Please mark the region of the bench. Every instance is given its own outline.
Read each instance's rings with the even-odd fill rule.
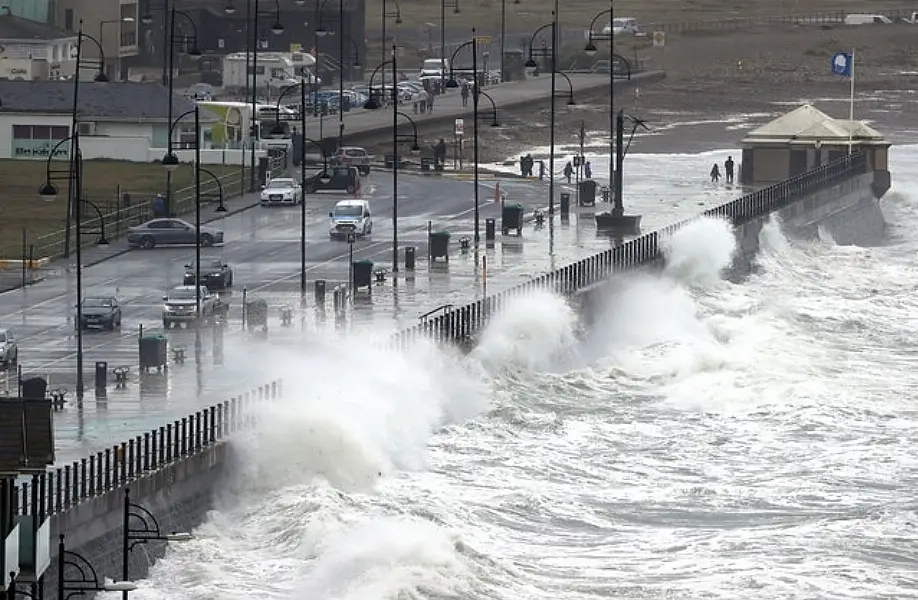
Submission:
[[[183,364],[185,360],[186,356],[186,348],[183,346],[175,346],[171,348],[173,355],[173,360],[178,364]]]
[[[115,378],[116,385],[119,387],[123,387],[126,385],[129,373],[129,367],[125,366],[120,366],[113,369],[112,372]]]

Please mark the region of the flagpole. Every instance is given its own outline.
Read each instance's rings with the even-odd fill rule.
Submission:
[[[855,49],[852,47],[850,65],[850,90],[849,113],[849,132],[848,155],[850,156],[852,152],[853,139],[854,117],[855,79]]]

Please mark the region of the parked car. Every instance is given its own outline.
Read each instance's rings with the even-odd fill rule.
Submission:
[[[201,276],[202,284],[209,290],[225,289],[233,285],[233,270],[219,258],[207,258],[201,260]],[[193,261],[191,264],[185,265],[186,269],[183,280],[184,286],[194,286],[196,277],[196,265]]]
[[[330,178],[327,182],[322,182],[321,172],[306,178],[303,188],[305,193],[314,193],[318,191],[343,190],[353,194],[356,191],[360,175],[356,167],[337,166],[326,169]]]
[[[197,318],[196,311],[196,300],[195,296],[196,288],[200,295],[201,315],[202,322],[206,323],[218,316],[225,316],[229,306],[222,302],[219,297],[203,286],[184,285],[173,288],[168,294],[163,296],[164,304],[162,316],[164,329],[183,323],[189,324],[195,322]]]
[[[128,229],[127,241],[130,246],[151,249],[158,245],[195,245],[197,240],[196,229],[193,225],[181,219],[167,218],[158,218]],[[202,225],[200,232],[200,242],[202,247],[208,247],[223,243],[224,231]]]
[[[371,156],[366,149],[359,147],[344,146],[337,150],[330,160],[332,164],[357,167],[361,175],[368,175],[371,170]]]
[[[616,36],[628,34],[635,35],[639,32],[638,24],[635,18],[629,17],[621,17],[614,19],[603,28],[602,35],[609,35]]]
[[[122,311],[117,298],[110,296],[101,296],[99,297],[85,297],[81,304],[81,317],[80,326],[84,329],[96,327],[112,330],[121,327],[122,317]]]
[[[12,332],[7,329],[0,329],[0,365],[7,366],[16,363],[18,359],[18,345]]]
[[[262,206],[288,204],[296,204],[302,200],[302,191],[296,180],[292,178],[276,178],[268,181],[261,193],[260,201]]]

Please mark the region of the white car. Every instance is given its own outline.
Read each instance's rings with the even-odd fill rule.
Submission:
[[[347,238],[349,234],[354,234],[358,237],[367,236],[372,234],[373,223],[370,205],[368,200],[356,199],[338,201],[332,212],[329,213],[330,222],[329,235],[331,239],[342,238]]]
[[[300,185],[292,178],[275,178],[268,181],[267,185],[261,190],[260,202],[262,206],[275,205],[296,204],[302,201],[302,190]]]
[[[636,19],[628,17],[613,19],[611,23],[607,24],[603,29],[601,34],[616,36],[627,34],[636,35],[639,31]]]

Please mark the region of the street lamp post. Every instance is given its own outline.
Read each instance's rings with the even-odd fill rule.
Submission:
[[[57,560],[58,564],[58,579],[57,584],[58,600],[67,600],[75,596],[83,596],[88,592],[111,591],[122,591],[126,600],[128,592],[135,590],[137,586],[132,582],[126,580],[120,581],[106,582],[100,579],[96,570],[88,560],[80,554],[67,550],[65,546],[65,537],[62,533],[59,537]],[[71,567],[71,571],[76,571],[80,575],[79,579],[67,579],[66,574],[67,567]]]
[[[342,141],[344,130],[344,89],[345,65],[344,0],[339,0],[338,34],[339,38],[339,51],[338,86],[339,90],[338,103],[339,128],[338,139],[338,146],[342,146]],[[322,16],[324,7],[328,0],[323,0],[317,10],[319,21],[315,30],[315,35],[322,36],[335,33],[323,26]],[[356,41],[352,41],[356,47]]]
[[[615,125],[614,94],[614,70],[613,66],[614,58],[614,46],[612,33],[607,36],[610,43],[609,69],[610,83],[609,108],[609,126],[610,130],[609,139],[609,162],[610,184],[611,184],[615,170],[615,137],[614,139]],[[589,38],[584,50],[587,55],[592,56],[596,54],[597,50],[594,40],[601,40],[605,38],[604,34],[598,34],[594,33],[596,22],[604,15],[609,14],[610,23],[613,20],[614,0],[610,0],[610,8],[595,15],[589,26]]]
[[[299,86],[292,86],[285,89],[277,99],[276,108],[276,119],[275,124],[271,131],[272,136],[283,137],[286,133],[280,124],[280,105],[283,98],[290,90],[300,88],[300,109],[299,113],[300,127],[300,191],[301,195],[300,204],[300,296],[301,306],[305,306],[306,292],[306,227],[307,215],[305,197],[306,171],[306,144],[310,143],[316,146],[319,150],[323,159],[323,169],[319,177],[324,183],[330,181],[330,176],[327,171],[327,155],[323,146],[319,143],[306,137],[306,91],[307,83],[305,79],[301,79]]]
[[[131,501],[130,490],[126,488],[124,493],[122,533],[122,577],[126,582],[129,578],[129,556],[135,546],[155,540],[169,542],[185,542],[193,539],[193,535],[186,532],[174,532],[170,534],[162,534],[157,519],[145,508]],[[139,523],[143,528],[133,528],[131,524],[132,519]],[[123,599],[128,600],[128,590],[123,590]]]
[[[492,111],[492,120],[490,124],[491,127],[500,127],[501,125],[497,117],[497,108],[492,96],[488,93],[484,91],[480,91],[480,95],[484,97],[488,100],[491,105]]]
[[[446,70],[445,57],[446,51],[445,34],[446,10],[448,1],[452,3],[450,5],[453,9],[453,14],[460,14],[460,9],[459,0],[441,0],[440,29],[440,55],[441,66],[440,70],[441,90],[445,91],[446,83]]]
[[[225,196],[222,183],[215,173],[205,168],[201,167],[199,171],[204,174],[209,176],[216,184],[218,189],[218,206],[215,210],[215,212],[219,213],[229,212],[224,203]]]
[[[385,62],[385,58],[387,46],[387,25],[386,23],[388,18],[394,18],[394,23],[398,25],[402,24],[401,9],[398,0],[391,0],[396,4],[396,9],[394,13],[390,13],[388,9],[388,0],[383,0],[382,5],[382,19],[381,24],[382,30],[381,55],[381,62]],[[381,85],[383,90],[385,90],[385,69],[381,74]]]
[[[504,66],[505,56],[506,18],[506,6],[507,0],[501,0],[500,36],[500,81],[505,83],[505,70]],[[513,4],[520,4],[520,0],[513,0]]]
[[[250,42],[252,83],[251,88],[251,122],[250,185],[250,192],[255,193],[257,189],[256,160],[256,153],[257,139],[259,139],[257,101],[257,65],[258,43],[258,24],[260,13],[260,0],[246,0],[247,12],[247,23],[251,28]],[[280,9],[279,0],[275,0],[275,20],[271,27],[272,34],[279,35],[283,33],[284,27],[280,20]],[[229,0],[224,9],[225,14],[231,15],[235,13],[235,7],[232,0]]]

